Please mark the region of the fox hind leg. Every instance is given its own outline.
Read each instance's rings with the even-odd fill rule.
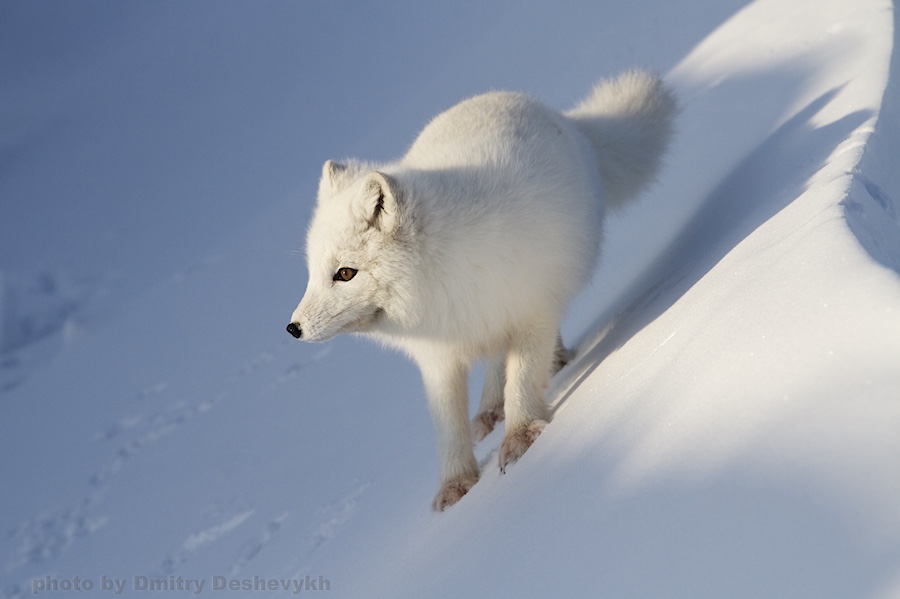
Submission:
[[[570,350],[564,346],[561,335],[561,333],[557,333],[556,345],[554,353],[554,357],[551,369],[551,375],[555,375],[574,358],[574,351]]]
[[[477,413],[472,422],[474,441],[479,442],[491,433],[498,423],[504,420],[504,390],[506,383],[506,370],[507,366],[505,354],[497,354],[486,360],[485,380],[480,403]],[[561,335],[557,333],[556,342],[550,372],[551,376],[556,374],[573,359],[575,353],[564,346]]]
[[[493,431],[496,425],[504,419],[504,389],[506,382],[506,354],[499,354],[491,357],[486,361],[485,381],[477,414],[472,422],[473,434],[475,442],[480,441]]]

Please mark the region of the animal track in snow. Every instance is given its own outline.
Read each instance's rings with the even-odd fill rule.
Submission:
[[[208,413],[229,396],[233,384],[277,362],[279,352],[288,348],[288,344],[282,341],[277,351],[264,351],[244,363],[225,381],[224,389],[208,399],[193,403],[183,400],[176,400],[152,410],[121,417],[106,428],[95,432],[92,437],[94,442],[118,445],[109,461],[87,477],[89,492],[76,504],[40,513],[9,530],[7,537],[15,540],[17,547],[5,562],[5,571],[10,572],[29,563],[40,563],[57,557],[71,548],[75,541],[99,530],[108,522],[107,518],[96,511],[110,482],[136,454],[173,433],[198,416]],[[189,536],[181,547],[170,555],[163,563],[163,571],[172,571],[202,547],[244,522],[253,512],[241,513],[224,522]],[[333,536],[354,512],[356,499],[368,485],[359,488],[339,502],[326,507],[319,527],[309,542],[311,547],[317,547]],[[262,531],[247,542],[232,567],[235,572],[252,560],[277,533],[287,516],[287,512],[267,524]],[[134,393],[133,399],[146,409],[165,401],[166,395],[174,393],[172,386],[164,381],[143,387]],[[289,382],[303,370],[329,353],[331,348],[324,348],[306,359],[292,363],[279,375],[273,377],[267,391],[271,391]]]
[[[332,350],[332,346],[325,346],[317,351],[307,358],[292,363],[279,375],[272,382],[268,389],[269,392],[273,391],[295,379],[303,371],[327,356]]]
[[[106,517],[91,513],[100,499],[98,494],[90,494],[76,507],[67,507],[43,513],[22,523],[8,533],[8,537],[17,540],[18,547],[6,564],[5,571],[10,572],[29,563],[39,563],[56,557],[67,551],[76,540],[98,531],[108,522]]]
[[[337,535],[340,530],[355,513],[358,500],[367,489],[371,486],[371,482],[364,482],[357,485],[344,497],[324,507],[317,513],[318,523],[314,532],[310,537],[307,544],[310,551],[315,551],[329,540]]]
[[[140,401],[162,394],[168,389],[168,382],[161,382],[155,384],[149,385],[138,391],[135,398]]]
[[[95,433],[94,437],[95,441],[110,441],[134,430],[140,431],[136,436],[122,445],[117,449],[111,462],[89,478],[89,483],[96,487],[105,483],[121,469],[130,458],[147,446],[174,432],[177,428],[191,420],[196,416],[210,411],[217,400],[201,402],[195,405],[190,405],[183,401],[179,401],[149,416],[138,415],[122,418],[103,433]]]
[[[29,378],[34,372],[53,360],[65,343],[69,335],[77,334],[79,325],[85,319],[90,319],[99,302],[108,296],[116,278],[109,274],[102,276],[88,276],[64,272],[40,272],[32,274],[0,271],[0,393],[11,390]]]
[[[229,576],[235,576],[266,547],[279,532],[289,515],[289,511],[284,513],[268,522],[264,528],[245,543],[241,549],[238,557],[229,569]]]
[[[239,527],[253,514],[255,510],[250,510],[239,513],[225,521],[206,528],[198,532],[190,534],[185,540],[180,548],[168,556],[164,561],[161,567],[162,572],[167,575],[174,573],[190,556],[215,542],[221,537]]]

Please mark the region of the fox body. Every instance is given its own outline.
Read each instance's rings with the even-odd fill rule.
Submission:
[[[588,281],[597,263],[605,211],[624,205],[655,177],[669,139],[676,107],[673,95],[656,76],[642,71],[630,71],[611,81],[601,82],[586,100],[568,113],[560,113],[525,95],[498,91],[465,100],[431,120],[402,158],[391,163],[325,162],[319,187],[317,204],[307,236],[308,286],[287,330],[306,341],[323,341],[343,332],[363,333],[404,351],[419,365],[437,435],[441,482],[433,507],[440,511],[459,500],[480,477],[472,445],[505,419],[505,435],[499,455],[501,469],[520,457],[538,436],[549,418],[545,392],[551,375],[567,358],[557,331],[569,299]],[[468,418],[467,377],[473,361],[485,359],[487,367],[479,412],[472,424]]]

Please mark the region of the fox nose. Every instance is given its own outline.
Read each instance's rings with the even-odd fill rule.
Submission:
[[[300,327],[297,323],[293,323],[288,324],[286,329],[293,337],[298,339],[302,337],[302,331]]]

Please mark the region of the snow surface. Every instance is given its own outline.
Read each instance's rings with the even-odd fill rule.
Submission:
[[[8,2],[0,5],[0,411],[0,589],[7,598],[90,580],[93,590],[38,594],[105,596],[102,581],[120,580],[124,596],[146,596],[142,581],[170,584],[182,596],[188,579],[205,583],[201,594],[244,596],[244,591],[213,590],[214,581],[300,581],[306,587],[256,592],[271,597],[313,592],[340,597],[900,597],[900,168],[900,70],[895,51],[896,14],[884,0],[785,0],[600,3],[529,0],[515,6],[471,1],[440,6],[408,1],[362,8],[344,3]],[[496,466],[497,431],[478,446],[484,477],[460,503],[441,515],[429,511],[437,475],[432,433],[417,371],[405,358],[351,337],[319,345],[298,344],[282,330],[306,283],[301,246],[320,167],[325,158],[397,156],[429,117],[465,96],[496,87],[527,91],[562,109],[575,104],[597,79],[636,64],[666,72],[684,107],[667,170],[641,203],[609,225],[604,261],[591,286],[575,302],[562,332],[579,350],[577,360],[553,381],[554,420],[523,459],[501,476]]]

